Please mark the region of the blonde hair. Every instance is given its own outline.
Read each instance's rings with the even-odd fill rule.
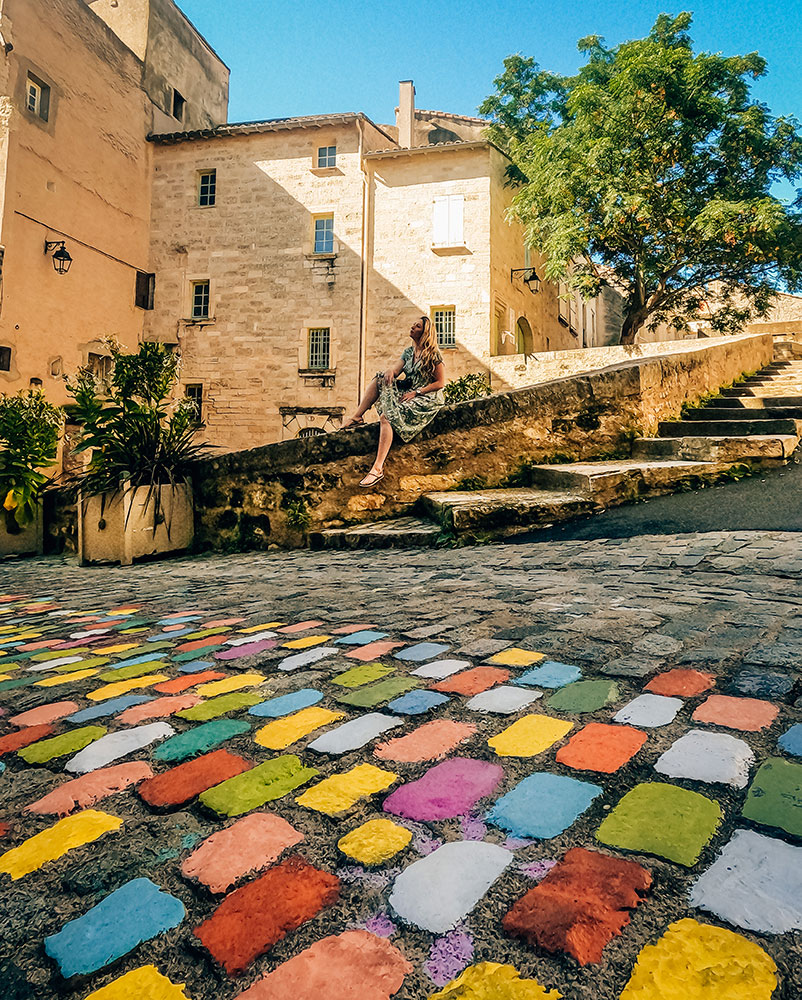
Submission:
[[[418,355],[421,367],[434,377],[435,369],[438,364],[442,363],[442,356],[437,344],[433,323],[429,316],[420,316],[424,326],[419,343],[419,351]]]

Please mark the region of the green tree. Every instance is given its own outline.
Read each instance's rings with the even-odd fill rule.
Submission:
[[[773,117],[768,108],[750,98],[750,83],[766,72],[766,63],[757,53],[731,57],[695,51],[690,37],[691,13],[661,14],[647,37],[609,48],[599,36],[588,36],[577,43],[587,62],[573,78],[544,72],[530,57],[510,56],[480,112],[492,120],[488,135],[508,152],[514,164],[507,173],[519,185],[510,214],[525,226],[527,243],[545,256],[545,277],[592,297],[608,282],[625,296],[621,343],[633,343],[642,327],[667,321],[682,330],[711,292],[714,330],[732,332],[753,316],[766,314],[777,287],[802,288],[802,203],[788,206],[770,192],[775,180],[797,181],[802,171],[802,138],[793,119]]]
[[[56,463],[59,436],[63,420],[63,411],[47,401],[41,390],[20,392],[16,395],[0,394],[0,502],[4,508],[7,528],[14,533],[34,520],[48,477],[41,471]]]

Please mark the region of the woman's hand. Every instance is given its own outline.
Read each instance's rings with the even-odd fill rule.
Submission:
[[[384,380],[386,385],[392,385],[396,375],[394,368],[389,368],[384,374]]]
[[[418,396],[418,392],[413,390],[405,393],[401,396],[401,401],[405,403],[409,402]]]

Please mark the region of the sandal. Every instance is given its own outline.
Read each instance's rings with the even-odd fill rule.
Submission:
[[[358,426],[364,425],[365,422],[363,418],[359,417],[351,417],[347,422],[341,425],[340,430],[345,429],[351,429]]]
[[[362,488],[372,488],[384,478],[383,472],[377,473],[369,472],[358,485]]]

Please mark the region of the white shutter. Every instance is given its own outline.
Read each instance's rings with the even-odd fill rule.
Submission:
[[[436,197],[433,202],[433,232],[432,241],[435,246],[444,246],[448,244],[449,236],[449,197]]]
[[[460,246],[464,244],[463,220],[463,209],[464,199],[462,195],[451,195],[448,200],[449,204],[448,219],[448,242],[450,246]]]

